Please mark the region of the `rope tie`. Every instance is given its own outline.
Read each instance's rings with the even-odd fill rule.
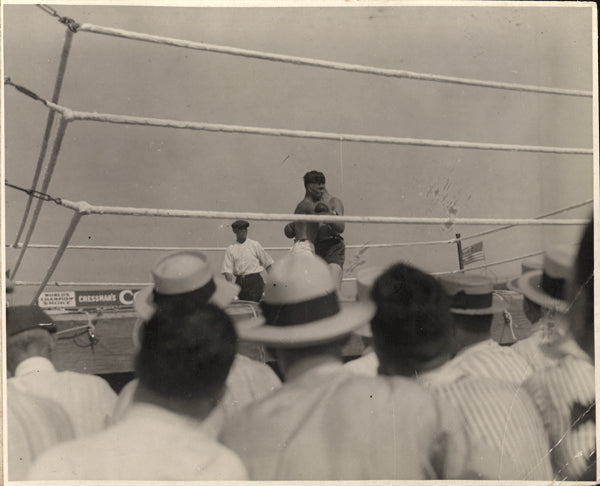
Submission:
[[[62,199],[59,197],[54,197],[46,193],[32,189],[28,189],[12,184],[7,181],[4,182],[6,186],[23,192],[31,196],[44,201],[50,201],[55,203],[62,206]]]
[[[39,101],[46,105],[47,105],[48,101],[40,97],[32,91],[24,87],[13,82],[10,77],[5,77],[3,84],[12,86],[19,91],[29,97],[37,101]]]
[[[76,33],[81,25],[73,19],[65,16],[61,16],[56,10],[51,7],[47,5],[41,4],[36,5],[42,10],[47,13],[53,17],[57,18],[59,22],[67,26],[68,29],[72,32]]]

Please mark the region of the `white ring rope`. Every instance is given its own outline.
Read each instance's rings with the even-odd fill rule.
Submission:
[[[593,96],[593,91],[578,90],[499,82],[414,72],[403,70],[381,68],[337,62],[244,49],[216,45],[147,34],[84,23],[78,26],[78,31],[92,33],[184,48],[279,62],[308,66],[388,77],[465,85],[519,91],[572,96],[589,98]]]
[[[231,133],[311,139],[399,145],[488,150],[581,155],[593,155],[593,149],[583,148],[542,146],[469,142],[399,137],[393,137],[353,134],[343,134],[330,132],[308,131],[277,128],[268,128],[238,125],[232,125],[196,122],[102,113],[76,111],[54,103],[46,101],[46,106],[62,114],[65,121],[92,121],[108,123],[194,130],[224,133]]]
[[[335,222],[395,224],[452,225],[506,225],[547,226],[584,225],[588,223],[588,219],[542,219],[472,218],[406,217],[384,216],[320,215],[244,212],[164,209],[106,206],[95,206],[85,202],[74,202],[63,199],[60,204],[83,215],[116,215],[139,216],[220,219],[241,219],[263,221],[299,221],[329,223]]]

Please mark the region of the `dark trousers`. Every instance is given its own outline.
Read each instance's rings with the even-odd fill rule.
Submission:
[[[240,276],[236,276],[236,284],[240,286],[241,290],[238,297],[241,300],[245,300],[257,302],[262,298],[264,287],[264,281],[260,273],[259,273]]]

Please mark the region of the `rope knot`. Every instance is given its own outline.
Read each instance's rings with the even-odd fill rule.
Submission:
[[[72,32],[76,33],[78,30],[80,26],[81,25],[74,20],[74,19],[68,17],[64,17],[64,16],[59,18],[59,22],[60,22],[67,26],[68,29]]]

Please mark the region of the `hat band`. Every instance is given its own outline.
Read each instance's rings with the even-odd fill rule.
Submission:
[[[461,291],[453,296],[452,305],[451,307],[461,309],[481,309],[491,307],[493,302],[492,297],[492,293],[480,294],[468,294],[463,291]]]
[[[198,301],[198,303],[206,303],[216,291],[216,285],[212,277],[205,285],[197,289],[188,292],[175,294],[167,294],[161,293],[155,289],[153,291],[154,302],[158,305],[166,304],[171,301],[177,300],[178,303],[183,298]]]
[[[336,293],[333,292],[326,295],[298,303],[288,304],[270,304],[263,301],[260,303],[261,309],[266,320],[267,325],[276,326],[289,326],[307,323],[330,317],[338,313],[340,309],[339,306]]]
[[[561,278],[557,278],[551,277],[544,272],[542,276],[541,287],[543,291],[547,294],[552,297],[560,300],[564,300],[564,295],[565,279]]]

